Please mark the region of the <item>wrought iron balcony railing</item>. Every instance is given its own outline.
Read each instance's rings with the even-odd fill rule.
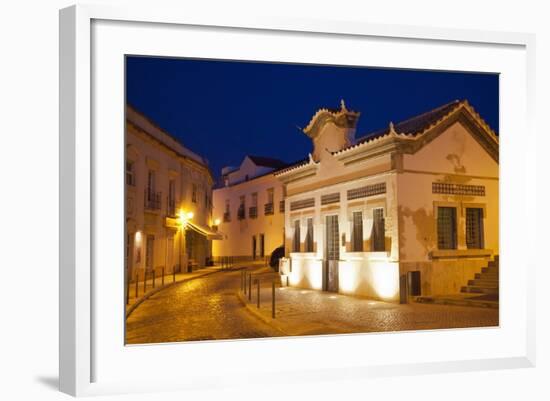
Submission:
[[[231,220],[230,212],[225,212],[223,216],[223,221],[226,222],[230,222]]]
[[[274,213],[274,204],[272,203],[266,203],[264,206],[264,215],[273,215]]]
[[[144,198],[144,205],[145,209],[152,210],[160,210],[161,206],[161,192],[157,192],[153,191],[150,187],[145,189]]]
[[[253,219],[256,218],[257,218],[258,213],[257,212],[257,207],[255,206],[249,208],[249,217]]]
[[[279,212],[284,213],[285,211],[285,202],[284,200],[279,202]]]

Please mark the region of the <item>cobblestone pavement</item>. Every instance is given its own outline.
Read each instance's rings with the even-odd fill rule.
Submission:
[[[286,287],[276,288],[276,319],[271,319],[271,282],[278,277],[274,274],[265,273],[257,277],[268,286],[261,288],[260,309],[256,307],[257,302],[256,289],[252,290],[252,298],[248,306],[251,311],[261,316],[265,322],[273,324],[288,335],[303,335],[394,331],[499,326],[499,313],[498,309],[442,305],[429,305],[416,303],[402,304],[378,301],[326,292]]]
[[[269,337],[282,334],[249,313],[239,300],[236,294],[240,286],[240,271],[226,271],[202,278],[197,278],[188,282],[178,283],[155,294],[141,304],[129,317],[126,322],[126,344],[136,344],[202,340]]]
[[[438,305],[413,304],[402,305],[324,292],[285,287],[276,289],[276,319],[271,319],[271,283],[278,280],[278,275],[265,268],[247,270],[253,273],[253,278],[259,278],[261,285],[260,308],[256,309],[257,289],[253,285],[251,301],[247,303],[248,311],[236,295],[240,288],[240,271],[224,272],[176,285],[154,295],[137,308],[127,320],[127,344],[169,342],[186,340],[252,338],[278,336],[286,334],[291,336],[412,330],[475,327],[498,326],[499,309]],[[242,293],[240,298],[248,300]]]

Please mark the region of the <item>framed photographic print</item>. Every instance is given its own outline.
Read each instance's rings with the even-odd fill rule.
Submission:
[[[284,19],[254,18],[239,20],[138,9],[77,6],[60,11],[61,143],[60,390],[74,395],[234,386],[243,373],[255,380],[314,380],[529,366],[534,363],[532,257],[528,233],[535,212],[529,199],[536,188],[529,159],[534,136],[531,127],[534,38],[530,35]]]

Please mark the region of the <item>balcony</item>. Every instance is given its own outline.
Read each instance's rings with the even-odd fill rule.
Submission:
[[[272,203],[266,203],[264,206],[264,215],[273,215],[274,213],[274,204]]]
[[[246,218],[245,213],[245,209],[244,205],[241,205],[238,210],[237,214],[238,220],[242,220]]]
[[[284,213],[285,211],[285,202],[284,200],[279,202],[279,211],[280,213]]]
[[[160,210],[161,206],[161,192],[156,192],[151,189],[152,188],[148,188],[145,190],[144,197],[144,206],[146,210]]]
[[[255,206],[249,208],[249,216],[252,220],[253,219],[257,218],[258,213],[257,212],[257,207]]]
[[[223,221],[226,222],[230,222],[231,220],[230,212],[225,212],[223,216]]]

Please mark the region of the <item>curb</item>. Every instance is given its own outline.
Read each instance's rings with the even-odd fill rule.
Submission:
[[[236,293],[238,299],[241,303],[247,310],[249,312],[255,317],[279,332],[285,336],[289,336],[289,334],[282,329],[279,324],[275,323],[274,319],[270,318],[266,318],[263,314],[249,304],[240,291]]]
[[[165,286],[158,287],[150,291],[141,297],[132,304],[127,310],[125,316],[126,320],[134,310],[142,303],[153,295],[161,291],[177,284],[186,282],[190,281],[224,271],[220,269],[215,271],[209,272],[189,278],[178,281],[173,282],[163,285]]]

